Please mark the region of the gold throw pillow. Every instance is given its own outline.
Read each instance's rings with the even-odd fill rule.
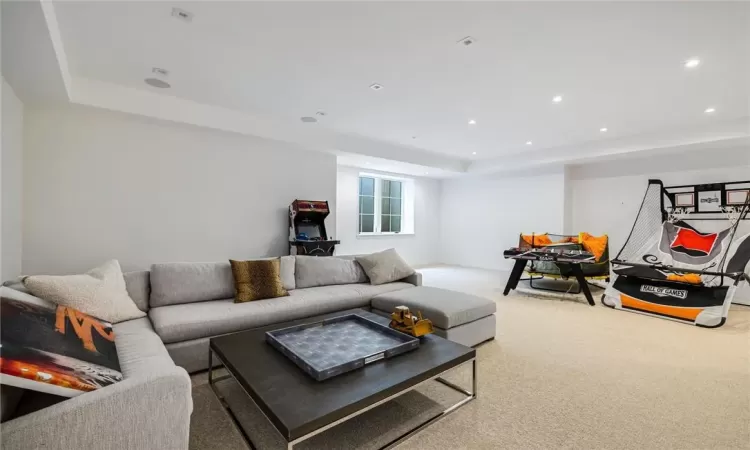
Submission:
[[[267,260],[240,261],[230,260],[235,286],[235,303],[288,296],[289,294],[283,287],[280,275],[280,261],[278,258]]]

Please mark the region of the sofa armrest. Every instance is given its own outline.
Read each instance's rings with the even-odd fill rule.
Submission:
[[[175,367],[169,369],[136,376],[98,390],[83,394],[2,424],[2,438],[3,448],[14,449],[73,449],[132,450],[153,449],[188,450],[190,415],[192,411],[191,380],[183,368]]]
[[[422,284],[422,274],[418,272],[415,272],[415,273],[401,280],[403,282],[409,283],[414,285],[415,286],[421,286]]]

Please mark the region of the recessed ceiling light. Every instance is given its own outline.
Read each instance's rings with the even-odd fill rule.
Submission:
[[[607,132],[609,130],[605,127],[602,128],[601,127],[599,131],[603,133]]]
[[[562,102],[562,96],[560,95],[556,95],[558,96],[553,97],[552,101],[555,103],[559,103]]]
[[[423,174],[428,175],[429,175],[429,172],[426,172]]]
[[[711,107],[707,108],[704,112],[708,114],[714,113],[716,110],[714,109],[716,108]]]
[[[476,125],[476,120],[472,119],[471,118],[468,122],[469,125]]]
[[[303,116],[305,117],[301,117],[300,120],[305,123],[313,123],[317,122],[317,119],[313,117],[309,116]]]
[[[183,21],[187,22],[191,22],[193,18],[193,13],[187,11],[179,8],[172,8],[172,12],[171,15],[176,18]]]
[[[529,146],[532,145],[532,141],[527,141],[525,144]]]
[[[155,78],[147,78],[144,80],[146,84],[150,85],[150,86],[162,89],[171,87],[171,85],[165,81]]]
[[[370,85],[370,89],[377,91],[382,90],[383,88],[383,86],[377,83],[373,83],[375,84]]]
[[[701,61],[696,58],[692,58],[687,60],[684,62],[684,67],[690,69],[695,68],[699,66]]]
[[[478,153],[476,152],[472,152],[472,155],[476,155]]]
[[[457,42],[465,46],[468,46],[473,45],[476,41],[476,39],[470,36],[463,38]]]

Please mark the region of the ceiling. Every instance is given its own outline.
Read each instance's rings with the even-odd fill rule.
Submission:
[[[634,149],[643,150],[690,135],[689,143],[747,136],[750,113],[750,4],[742,2],[641,3],[637,2],[206,2],[63,2],[54,3],[54,23],[72,82],[71,101],[150,115],[154,105],[174,104],[175,120],[184,120],[187,108],[196,111],[186,122],[219,128],[229,127],[209,119],[222,116],[232,130],[311,145],[316,148],[402,162],[455,173],[501,167],[508,158],[528,160],[578,158]],[[155,66],[168,70],[171,88],[160,90],[143,83]],[[171,17],[173,6],[194,14],[190,23]],[[682,66],[688,58],[699,58],[702,64],[690,70]],[[477,41],[468,47],[458,42],[468,35]],[[314,116],[318,123],[302,124],[301,116]],[[384,86],[380,91],[369,89],[374,82]],[[562,103],[551,102],[555,95],[562,95]]]

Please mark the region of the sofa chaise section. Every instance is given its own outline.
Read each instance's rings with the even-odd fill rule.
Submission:
[[[416,311],[420,311],[433,322],[436,334],[452,341],[469,346],[475,346],[481,343],[494,338],[496,330],[496,304],[492,300],[460,292],[431,287],[420,286],[412,289],[386,293],[376,296],[372,300],[373,311],[382,315],[387,315],[399,305],[404,305]]]

